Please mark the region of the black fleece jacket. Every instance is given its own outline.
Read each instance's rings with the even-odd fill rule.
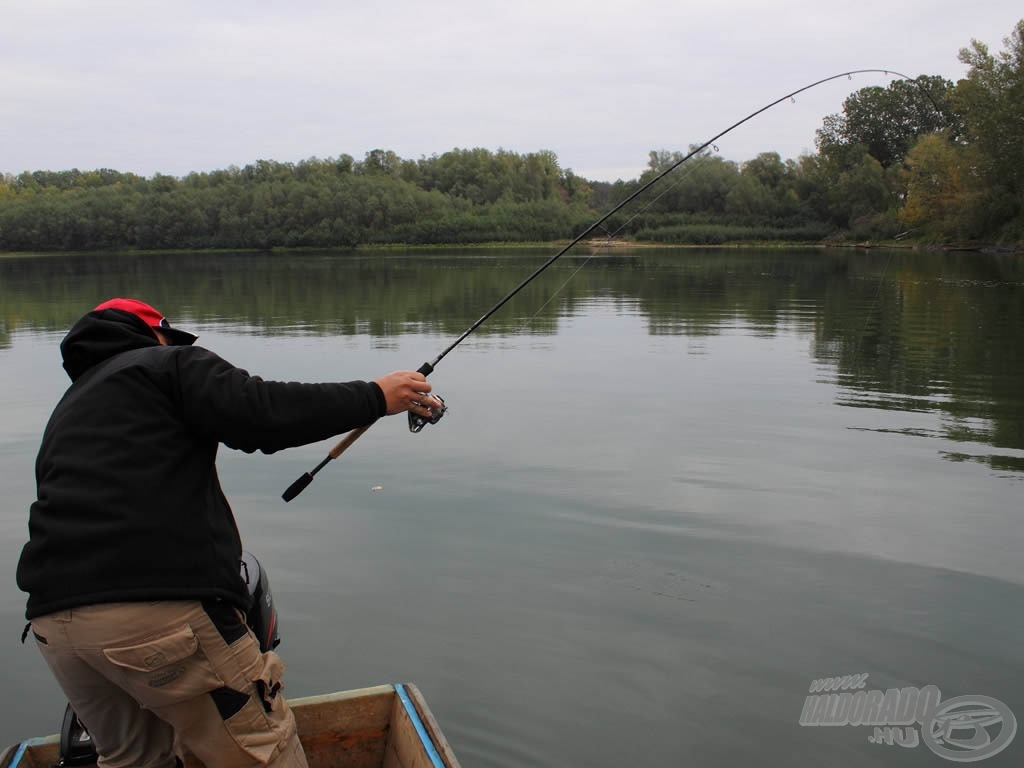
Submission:
[[[29,534],[16,571],[19,587],[28,593],[27,619],[79,605],[108,602],[221,598],[246,609],[249,595],[238,574],[242,546],[233,515],[220,486],[214,463],[219,443],[244,451],[266,453],[318,441],[373,422],[387,410],[383,394],[377,384],[364,382],[309,384],[262,381],[200,346],[162,346],[142,321],[125,311],[107,310],[86,314],[60,344],[65,367],[73,382],[55,409],[44,432],[36,464],[37,498],[30,508]]]

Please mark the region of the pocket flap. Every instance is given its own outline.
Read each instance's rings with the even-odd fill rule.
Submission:
[[[109,661],[118,666],[140,671],[151,671],[194,655],[198,648],[198,640],[190,626],[185,625],[167,635],[135,645],[115,648],[104,649],[103,653]]]
[[[259,675],[254,681],[266,712],[273,711],[279,699],[278,694],[283,690],[284,684],[282,679],[285,667],[280,657],[274,651],[268,651],[263,655],[264,665]]]

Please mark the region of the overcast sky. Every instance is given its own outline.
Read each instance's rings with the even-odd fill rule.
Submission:
[[[556,152],[561,166],[589,179],[636,178],[652,149],[683,150],[710,138],[763,105],[814,81],[852,69],[879,68],[910,75],[935,74],[956,81],[966,73],[957,52],[977,38],[997,53],[1024,13],[1020,0],[860,0],[856,2],[790,0],[721,0],[700,5],[682,0],[505,0],[353,0],[269,2],[102,0],[0,0],[0,172],[108,168],[150,175],[162,173],[178,176],[266,159],[288,162],[349,154],[358,159],[376,147],[412,160],[458,147]],[[739,162],[771,150],[788,159],[814,150],[814,131],[856,89],[891,82],[883,73],[832,81],[772,109],[716,142],[721,156]]]

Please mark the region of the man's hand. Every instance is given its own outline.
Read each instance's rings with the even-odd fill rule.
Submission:
[[[379,378],[374,381],[383,391],[387,406],[386,415],[393,415],[408,411],[413,412],[428,419],[432,417],[431,408],[442,408],[442,403],[429,393],[432,388],[424,375],[415,371],[395,371]]]

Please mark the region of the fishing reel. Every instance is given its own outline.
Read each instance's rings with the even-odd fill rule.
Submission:
[[[430,419],[410,411],[408,413],[409,430],[413,433],[418,433],[428,424],[437,424],[448,409],[441,397],[435,394],[434,396],[441,404],[439,408],[429,408],[431,415]]]

